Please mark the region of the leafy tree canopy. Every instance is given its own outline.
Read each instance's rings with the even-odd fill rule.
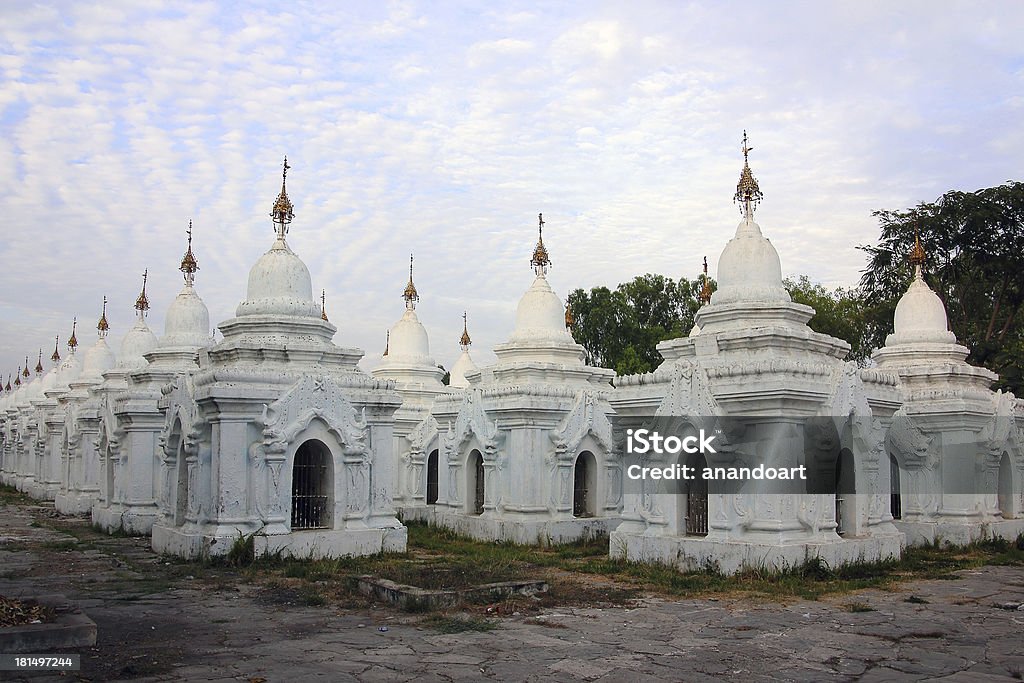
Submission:
[[[587,350],[587,363],[614,369],[621,375],[653,371],[662,361],[656,349],[657,342],[687,335],[692,327],[694,314],[699,307],[700,278],[674,280],[668,277],[648,273],[621,284],[612,290],[606,287],[596,287],[587,292],[579,288],[570,293],[568,299],[574,320],[573,337]]]
[[[959,341],[971,350],[968,362],[987,367],[1000,374],[1000,386],[1024,395],[1021,361],[1024,354],[1024,255],[1024,182],[1009,182],[1003,185],[971,192],[949,191],[932,203],[923,203],[906,211],[875,211],[882,232],[878,245],[860,247],[870,257],[860,282],[865,301],[865,318],[871,321],[870,346],[881,346],[891,329],[895,306],[911,280],[912,272],[906,258],[914,243],[916,226],[928,257],[925,267],[925,279],[945,303],[951,329]]]

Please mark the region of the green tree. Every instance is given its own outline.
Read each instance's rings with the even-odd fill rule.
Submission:
[[[916,226],[928,257],[925,269],[927,282],[945,303],[951,329],[961,343],[970,348],[969,362],[987,367],[1001,375],[1000,386],[1022,394],[1024,387],[1020,366],[1024,344],[1024,226],[1024,182],[1009,182],[1003,185],[971,192],[949,191],[932,203],[923,203],[905,211],[875,211],[874,216],[879,220],[881,235],[878,245],[860,247],[868,254],[869,262],[862,274],[861,285],[865,298],[867,318],[871,320],[871,346],[881,346],[887,333],[892,330],[893,314],[897,300],[906,290],[912,276],[906,257],[914,243]]]
[[[602,286],[586,291],[578,288],[569,294],[568,301],[574,319],[573,336],[587,351],[587,363],[614,369],[619,375],[649,372],[656,368],[662,360],[655,346],[661,341],[683,336],[693,327],[693,315],[699,307],[700,277],[692,281],[682,278],[677,281],[665,276],[648,273],[621,284],[612,290]]]
[[[815,310],[815,314],[807,324],[814,331],[842,339],[851,344],[851,350],[845,359],[855,360],[862,365],[866,364],[875,345],[875,319],[869,316],[863,293],[858,289],[838,288],[830,290],[820,284],[812,283],[807,276],[800,276],[796,279],[787,278],[784,283],[794,302],[812,306]]]

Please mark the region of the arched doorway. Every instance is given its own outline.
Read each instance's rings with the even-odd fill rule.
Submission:
[[[292,471],[291,526],[292,531],[331,528],[333,507],[333,472],[331,452],[327,446],[318,440],[312,439],[301,444],[295,454]]]
[[[708,532],[708,481],[705,477],[705,471],[708,466],[704,454],[696,453],[688,463],[692,479],[686,482],[685,531],[687,536],[706,536]]]
[[[889,454],[890,470],[890,511],[893,519],[902,519],[901,485],[899,465],[894,455]]]
[[[476,515],[480,515],[484,512],[485,490],[485,474],[482,455],[479,451],[474,449],[469,456],[467,466],[468,479],[467,484],[467,493],[468,513]]]
[[[578,455],[574,465],[573,484],[573,516],[578,517],[592,517],[596,515],[596,476],[597,472],[596,459],[590,451],[584,451]]]
[[[181,526],[185,524],[188,508],[189,486],[189,475],[183,441],[179,441],[177,451],[175,473],[177,478],[175,498],[175,513],[174,522],[176,526]]]
[[[853,516],[854,512],[852,504],[855,491],[855,473],[852,452],[844,447],[840,452],[836,462],[834,485],[836,533],[841,536],[846,535],[853,527]]]
[[[997,489],[998,493],[997,497],[998,505],[1000,511],[1003,519],[1014,519],[1013,498],[1013,486],[1011,462],[1008,453],[1004,452],[1000,459],[998,474]]]
[[[434,449],[429,455],[427,461],[426,505],[435,505],[439,497],[438,488],[438,450]]]

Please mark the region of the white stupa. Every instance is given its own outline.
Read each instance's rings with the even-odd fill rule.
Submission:
[[[225,555],[239,535],[255,534],[255,553],[281,553],[303,557],[368,554],[406,549],[406,530],[396,519],[391,495],[394,478],[393,431],[395,411],[401,403],[391,381],[372,378],[357,368],[363,350],[339,347],[331,340],[338,329],[326,319],[325,300],[315,301],[309,269],[285,241],[295,214],[285,186],[289,167],[285,159],[280,192],[271,208],[275,241],[249,271],[246,295],[232,318],[219,324],[224,339],[200,353],[200,371],[166,386],[160,407],[165,419],[161,434],[158,515],[151,542],[156,551],[191,557]],[[202,312],[196,306],[190,315],[192,341],[199,341]]]
[[[468,374],[477,372],[478,368],[471,356],[469,351],[472,341],[468,331],[467,312],[463,313],[464,328],[459,341],[461,352],[457,360],[453,363],[449,372],[449,386],[458,389],[464,389],[469,387]]]

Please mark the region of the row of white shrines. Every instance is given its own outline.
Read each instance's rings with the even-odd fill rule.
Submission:
[[[949,331],[944,306],[922,277],[920,244],[912,255],[915,274],[895,313],[894,330],[868,369],[844,360],[849,344],[808,328],[813,309],[793,302],[783,286],[778,254],[752,217],[761,191],[745,162],[736,196],[744,216],[719,261],[718,288],[699,310],[691,334],[658,345],[665,362],[653,373],[622,377],[585,363],[585,350],[572,339],[564,306],[545,279],[550,262],[541,237],[531,261],[536,277],[518,305],[514,333],[495,348],[496,364],[478,369],[469,357],[469,336],[445,386],[415,311],[419,298],[410,274],[404,314],[391,330],[388,352],[370,376],[356,366],[364,352],[332,343],[336,329],[313,294],[310,273],[284,240],[294,213],[283,186],[272,211],[277,239],[250,271],[246,298],[219,328],[224,340],[213,343],[207,310],[193,286],[197,265],[190,244],[181,266],[186,284],[166,313],[166,333],[158,339],[145,323],[145,288],[137,303],[138,317],[115,358],[107,344],[105,316],[93,347],[67,356],[0,395],[0,480],[40,499],[54,499],[61,513],[86,513],[104,530],[151,535],[154,551],[192,558],[226,554],[238,538],[253,535],[256,552],[315,557],[404,551],[408,534],[400,519],[426,521],[481,539],[550,544],[610,532],[610,555],[689,568],[792,567],[817,556],[831,565],[898,557],[907,543],[964,543],[990,536],[1014,538],[1024,530],[1024,401],[989,389],[996,375],[964,362],[968,352]],[[812,481],[693,481],[673,493],[626,478],[621,430],[670,416],[688,416],[682,429],[695,431],[726,415],[732,422],[715,453],[680,463],[695,466],[806,467]],[[671,465],[678,460],[648,456],[645,466]],[[784,437],[766,449],[766,433]]]

